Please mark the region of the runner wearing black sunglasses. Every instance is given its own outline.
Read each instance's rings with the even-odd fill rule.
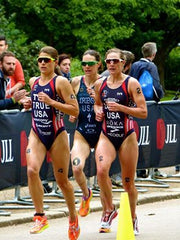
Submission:
[[[68,179],[69,166],[70,152],[67,132],[66,132],[63,119],[64,114],[72,115],[76,117],[78,116],[79,112],[78,104],[72,88],[70,82],[64,77],[56,75],[55,70],[58,63],[58,54],[57,50],[50,46],[46,46],[40,50],[38,61],[38,65],[40,72],[40,77],[32,77],[29,82],[31,87],[31,99],[27,99],[27,102],[24,101],[24,107],[27,109],[32,107],[32,128],[30,132],[28,145],[26,152],[27,166],[28,184],[30,192],[35,208],[34,221],[34,225],[30,231],[33,234],[41,232],[49,226],[43,207],[43,194],[44,194],[41,180],[39,176],[39,172],[48,150],[53,164],[54,176],[58,185],[62,191],[64,197],[66,201],[69,212],[69,228],[68,235],[70,240],[77,240],[80,233],[80,230],[78,222],[78,218],[75,207],[75,202],[73,186]]]

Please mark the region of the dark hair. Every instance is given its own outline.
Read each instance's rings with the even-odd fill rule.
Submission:
[[[124,66],[123,73],[128,74],[129,74],[131,66],[135,58],[135,55],[131,52],[126,50],[122,50],[123,53],[125,58],[125,62]]]
[[[88,49],[90,50],[86,50],[83,55],[83,56],[88,55],[94,56],[96,61],[100,62],[101,63],[99,67],[99,71],[102,71],[103,70],[103,66],[101,62],[101,58],[100,53],[92,49]]]
[[[4,35],[0,35],[0,41],[5,41],[5,44],[7,44],[7,41],[5,36]]]
[[[131,52],[126,50],[122,50],[122,51],[125,56],[125,61],[126,61],[125,65],[127,65],[133,62],[135,58],[135,55]]]
[[[39,53],[40,54],[41,53],[45,53],[49,55],[56,60],[58,60],[58,51],[54,48],[50,46],[46,46],[42,48],[41,49]]]
[[[59,55],[58,60],[58,65],[60,65],[62,61],[66,59],[70,59],[71,61],[71,56],[65,53],[63,53]]]
[[[39,53],[40,54],[41,53],[45,53],[49,55],[56,60],[58,60],[58,51],[54,48],[50,46],[46,46],[42,48],[41,49]],[[57,75],[61,75],[61,74],[59,66],[56,66],[54,71]]]
[[[5,51],[1,53],[0,56],[0,61],[3,62],[5,56],[15,57],[14,53],[10,51]]]

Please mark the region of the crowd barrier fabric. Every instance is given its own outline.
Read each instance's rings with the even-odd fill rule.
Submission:
[[[138,119],[134,118],[134,123],[139,149],[138,169],[149,168],[157,168],[173,166],[180,164],[180,145],[179,141],[180,137],[180,100],[175,101],[170,101],[157,103],[153,102],[147,102],[148,110],[148,117],[145,119]],[[27,166],[25,153],[31,126],[31,111],[26,112],[6,113],[0,113],[0,190],[17,185],[27,185]],[[86,176],[89,177],[96,175],[96,168],[93,148],[86,162],[85,169]],[[50,180],[54,180],[50,156],[48,155],[41,171],[44,179]],[[72,147],[73,137],[76,123],[73,124],[68,121],[68,116],[65,116],[65,123],[69,138],[70,147]],[[120,168],[118,160],[116,158],[111,167],[110,174],[118,172]],[[69,177],[73,175],[70,163]]]

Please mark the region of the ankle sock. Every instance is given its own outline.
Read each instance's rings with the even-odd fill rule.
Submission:
[[[40,216],[42,217],[46,214],[42,213],[35,213],[34,216]]]

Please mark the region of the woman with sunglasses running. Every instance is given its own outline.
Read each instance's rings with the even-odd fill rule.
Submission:
[[[94,109],[96,114],[96,118],[99,122],[103,120],[102,129],[96,150],[97,180],[100,188],[101,200],[103,207],[103,212],[99,232],[109,232],[111,227],[112,220],[118,215],[112,200],[112,188],[111,181],[109,177],[109,171],[112,163],[116,157],[116,153],[118,153],[119,162],[121,167],[121,177],[124,190],[128,193],[135,236],[138,234],[137,218],[136,214],[137,192],[134,181],[138,157],[138,145],[133,125],[133,116],[137,118],[147,118],[147,109],[145,100],[139,82],[135,79],[123,73],[124,63],[125,65],[124,55],[121,50],[115,48],[107,51],[105,58],[105,61],[110,74],[107,78],[98,80],[95,85],[95,102]]]
[[[94,85],[97,80],[100,76],[98,72],[101,67],[101,61],[100,54],[94,50],[87,50],[83,55],[81,64],[84,72],[83,76],[74,77],[71,83],[78,100],[80,112],[77,121],[77,125],[76,130],[74,136],[73,146],[71,152],[71,160],[73,173],[76,180],[78,184],[81,189],[83,194],[82,199],[79,210],[79,216],[85,217],[90,211],[90,201],[93,194],[91,189],[87,187],[86,181],[86,177],[83,171],[85,164],[85,162],[89,155],[92,148],[96,148],[96,146],[101,130],[101,122],[95,121],[95,115],[93,107],[94,105]],[[76,120],[74,117],[70,117],[70,121],[73,122]]]
[[[33,219],[35,223],[30,232],[32,234],[41,232],[49,226],[48,222],[43,210],[43,189],[41,181],[39,177],[39,172],[47,151],[49,152],[52,160],[54,175],[58,185],[61,189],[69,210],[69,230],[68,232],[70,240],[77,240],[80,232],[77,214],[75,208],[74,190],[68,179],[68,173],[70,156],[70,152],[67,133],[64,126],[63,117],[64,113],[70,115],[77,117],[79,112],[77,101],[69,81],[63,77],[55,74],[55,69],[58,63],[58,54],[57,50],[50,46],[46,46],[40,50],[38,61],[38,65],[40,72],[40,76],[31,78],[29,82],[31,87],[31,107],[28,101],[24,102],[25,109],[32,107],[32,128],[30,132],[28,145],[26,151],[28,183],[29,189],[35,208],[36,212]]]

